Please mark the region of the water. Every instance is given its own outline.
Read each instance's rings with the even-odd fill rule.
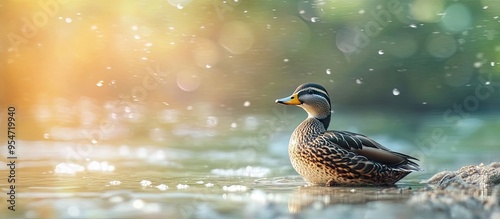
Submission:
[[[17,197],[18,206],[16,213],[20,218],[73,218],[148,217],[153,218],[167,215],[171,218],[203,218],[246,217],[253,218],[257,216],[278,214],[289,215],[298,213],[312,206],[326,206],[341,203],[347,204],[360,203],[377,200],[398,200],[408,198],[410,194],[400,194],[398,188],[340,188],[304,187],[305,183],[300,177],[293,175],[278,175],[290,171],[290,167],[276,168],[259,162],[253,166],[227,167],[220,161],[214,161],[213,157],[227,157],[227,153],[213,152],[206,157],[191,151],[161,149],[161,147],[148,149],[152,151],[163,151],[169,158],[152,161],[150,157],[141,158],[135,155],[128,156],[119,155],[120,148],[110,145],[101,145],[94,152],[98,154],[107,153],[106,159],[99,156],[90,156],[87,161],[77,162],[83,165],[94,160],[105,160],[116,167],[115,171],[89,170],[88,165],[82,172],[80,169],[73,174],[63,173],[56,173],[54,165],[64,161],[54,156],[47,159],[25,159],[19,163]],[[49,142],[35,143],[38,150],[52,150],[63,145]],[[405,190],[409,187],[408,182],[399,185]],[[267,213],[260,212],[262,207],[269,208]],[[27,147],[34,143],[20,142]],[[21,149],[20,154],[30,155]],[[270,159],[262,156],[261,160]]]
[[[493,162],[500,155],[496,149],[474,150],[454,141],[467,139],[469,137],[449,138],[428,147],[420,148],[412,142],[420,133],[409,135],[405,130],[411,128],[410,118],[379,113],[377,117],[366,113],[336,111],[332,126],[369,134],[375,130],[376,134],[373,138],[397,151],[410,154],[420,159],[420,164],[426,171],[411,174],[393,187],[327,187],[307,185],[295,172],[288,161],[287,144],[294,124],[298,124],[305,115],[299,111],[282,111],[281,117],[290,121],[283,121],[276,118],[278,110],[266,115],[254,115],[233,123],[229,117],[211,116],[205,125],[180,119],[184,113],[179,113],[178,119],[170,131],[164,128],[155,128],[153,134],[139,138],[122,140],[120,136],[146,132],[150,127],[138,125],[136,121],[119,125],[126,130],[114,129],[115,138],[107,139],[95,133],[91,139],[79,139],[78,133],[85,129],[66,129],[62,133],[52,132],[49,139],[34,141],[20,140],[16,151],[20,157],[16,171],[17,177],[17,210],[13,215],[22,218],[152,218],[160,217],[179,218],[226,218],[323,217],[333,213],[355,217],[374,213],[384,215],[413,214],[414,209],[402,203],[425,186],[421,181],[442,170],[454,170],[464,165]],[[472,121],[463,121],[465,126],[481,130],[496,124],[485,117]],[[380,128],[372,130],[359,125],[364,123],[387,123]],[[460,131],[450,127],[447,136]],[[429,118],[426,127],[430,127],[435,119]],[[147,116],[136,114],[145,121]],[[6,188],[6,181],[2,181],[2,188]]]

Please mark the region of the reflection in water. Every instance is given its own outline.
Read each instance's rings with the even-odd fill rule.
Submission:
[[[298,213],[308,208],[320,209],[325,208],[331,205],[342,204],[365,204],[371,201],[388,201],[393,202],[410,198],[413,193],[411,188],[385,187],[338,187],[310,186],[300,186],[291,195],[288,202],[288,208],[291,213]]]
[[[271,171],[271,169],[264,167],[255,167],[247,166],[247,167],[236,169],[215,169],[211,170],[211,174],[222,176],[238,176],[253,177],[257,177],[261,178],[262,177],[266,177]]]

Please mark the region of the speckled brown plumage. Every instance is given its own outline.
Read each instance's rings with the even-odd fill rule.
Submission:
[[[327,91],[322,86],[315,84],[304,84],[299,86],[291,96],[276,100],[277,103],[301,106],[310,116],[296,128],[291,137],[289,144],[289,154],[292,165],[297,172],[307,181],[314,184],[324,184],[329,186],[338,185],[392,185],[411,172],[420,170],[413,157],[392,151],[369,138],[363,135],[345,131],[327,131],[330,120],[330,101]]]

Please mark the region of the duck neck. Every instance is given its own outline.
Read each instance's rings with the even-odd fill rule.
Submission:
[[[329,103],[327,102],[315,102],[315,103],[303,105],[299,105],[308,113],[308,119],[310,118],[315,119],[321,122],[323,125],[324,130],[328,129],[331,118],[331,108]]]
[[[323,124],[324,128],[325,131],[329,129],[328,128],[330,123],[331,118],[331,114],[328,114],[328,116],[324,118],[320,119],[316,119],[318,120]]]
[[[297,127],[294,131],[292,135],[291,141],[291,145],[301,145],[306,142],[310,141],[326,131],[324,123],[319,119],[309,117],[300,124]]]

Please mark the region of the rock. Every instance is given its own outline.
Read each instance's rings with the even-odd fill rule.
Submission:
[[[499,217],[500,213],[500,162],[494,162],[489,165],[467,166],[461,168],[457,171],[444,171],[436,174],[426,181],[431,187],[423,189],[419,193],[408,200],[409,206],[414,206],[415,210],[423,215],[433,216],[435,218],[486,218],[495,219]]]
[[[436,174],[425,182],[427,183],[441,189],[461,189],[459,190],[468,189],[486,189],[494,187],[496,185],[500,184],[500,162],[494,162],[487,166],[483,164],[476,166],[471,165],[460,168],[458,171],[444,171]]]

